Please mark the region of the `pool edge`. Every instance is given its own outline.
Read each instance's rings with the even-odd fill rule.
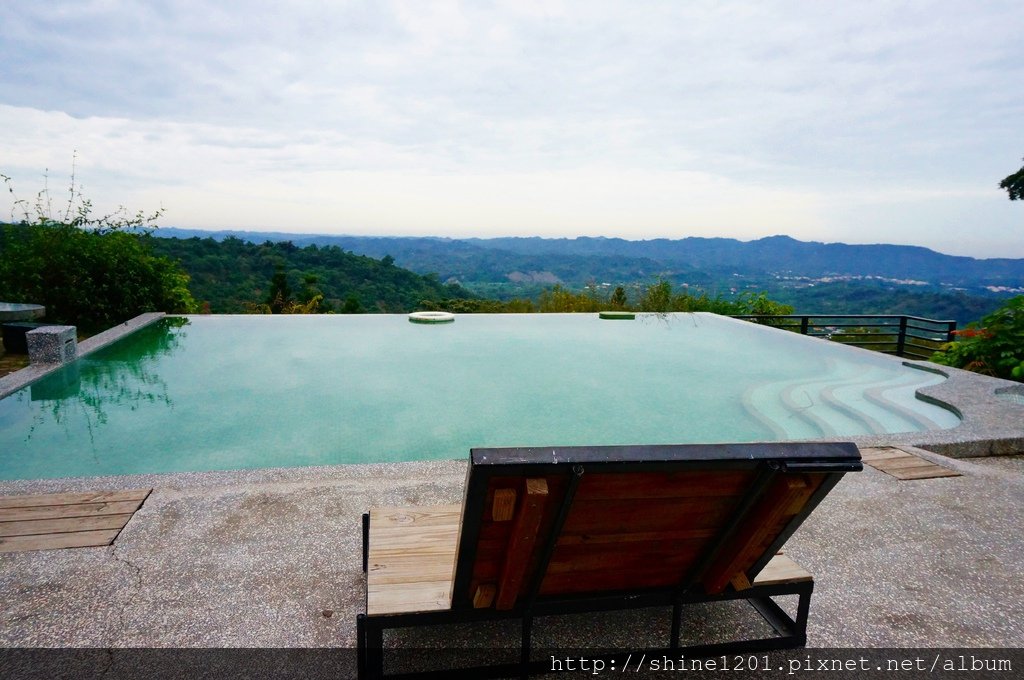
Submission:
[[[117,326],[108,329],[79,343],[76,360],[84,357],[118,340],[167,316],[164,312],[151,312],[139,315]],[[64,364],[55,363],[53,364],[33,364],[5,376],[0,377],[0,400],[61,368]]]

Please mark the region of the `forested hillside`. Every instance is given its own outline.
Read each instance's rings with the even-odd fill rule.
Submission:
[[[955,320],[961,325],[980,318],[999,306],[1005,298],[992,295],[988,296],[971,295],[962,291],[937,289],[933,287],[903,286],[877,281],[839,281],[800,287],[770,283],[761,288],[774,300],[793,306],[799,314],[895,314],[917,316],[940,320]]]
[[[745,242],[727,238],[632,241],[609,238],[548,239],[532,238],[459,239],[308,235],[247,232],[212,232],[213,238],[291,240],[297,245],[334,246],[376,258],[393,257],[396,264],[422,274],[435,273],[441,282],[456,282],[480,297],[500,299],[527,298],[534,300],[557,284],[579,292],[592,283],[609,290],[620,284],[629,289],[662,280],[731,300],[744,293],[767,292],[772,299],[794,306],[798,313],[877,314],[908,314],[966,322],[980,318],[1011,297],[1024,291],[1024,259],[979,259],[947,255],[915,246],[824,244],[774,237]],[[198,232],[171,228],[159,230],[157,236],[187,236]]]
[[[392,258],[377,259],[348,252],[337,246],[297,246],[288,241],[252,243],[235,238],[220,240],[193,238],[184,239],[172,238],[150,238],[155,252],[178,260],[191,277],[189,288],[199,304],[208,303],[212,313],[237,313],[252,311],[252,305],[267,302],[276,273],[283,273],[286,293],[294,302],[305,303],[318,294],[324,295],[318,311],[357,312],[404,312],[416,309],[422,300],[474,298],[458,285],[444,285],[434,276],[417,274],[395,265]]]
[[[943,254],[923,247],[881,244],[867,245],[835,243],[804,242],[785,236],[774,236],[746,242],[728,238],[706,238],[658,239],[635,241],[616,238],[583,237],[567,239],[528,237],[449,239],[451,238],[340,236],[221,231],[208,233],[215,238],[234,236],[249,240],[290,240],[298,245],[333,245],[374,257],[393,256],[398,264],[419,272],[436,272],[443,278],[454,277],[466,282],[490,282],[507,280],[512,272],[550,272],[567,284],[585,283],[588,278],[621,282],[631,276],[650,276],[670,272],[673,278],[695,276],[714,279],[724,276],[763,277],[770,275],[790,275],[807,277],[852,276],[911,279],[931,284],[963,287],[1024,286],[1024,259],[997,258],[981,259]],[[159,230],[158,236],[192,236],[199,232],[171,228]]]

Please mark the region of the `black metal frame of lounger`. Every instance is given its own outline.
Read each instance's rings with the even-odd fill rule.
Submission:
[[[521,606],[507,612],[490,609],[440,611],[372,616],[357,614],[358,677],[375,680],[386,677],[393,680],[419,678],[494,678],[522,676],[551,671],[551,660],[530,660],[532,619],[548,616],[672,606],[672,639],[667,648],[646,650],[651,657],[661,652],[686,652],[686,657],[695,658],[720,654],[793,648],[805,645],[807,621],[813,581],[798,582],[752,587],[741,592],[732,591],[713,596],[698,594],[678,596],[671,591],[626,592],[595,597],[538,600],[531,607]],[[522,627],[520,662],[466,668],[400,673],[384,675],[383,632],[390,629],[500,620],[520,619]],[[775,637],[705,645],[679,646],[678,639],[683,608],[688,604],[746,599],[780,635]],[[784,595],[799,595],[797,614],[794,619],[770,598]],[[598,653],[591,656],[608,662],[625,657]]]
[[[797,515],[787,525],[749,572],[756,575],[846,472],[862,470],[859,452],[853,443],[756,443],[752,444],[560,447],[472,450],[467,475],[457,562],[476,560],[475,545],[482,522],[486,492],[491,476],[539,476],[570,473],[569,485],[541,551],[534,581],[524,601],[510,610],[474,609],[464,593],[468,591],[469,575],[466,569],[456,569],[452,608],[438,611],[357,616],[357,659],[359,678],[383,679],[383,630],[473,622],[519,619],[522,626],[520,663],[387,675],[391,678],[465,677],[470,678],[527,676],[532,673],[550,672],[550,660],[530,660],[533,618],[556,615],[673,606],[669,652],[686,651],[690,657],[797,647],[806,645],[806,628],[813,581],[761,585],[709,595],[700,591],[696,578],[688,578],[677,587],[566,596],[539,596],[540,586],[580,480],[587,469],[621,472],[679,471],[688,467],[705,469],[711,463],[719,470],[755,468],[759,473],[747,493],[693,571],[696,576],[711,563],[778,472],[824,472],[829,474]],[[682,610],[684,605],[746,599],[780,636],[716,644],[679,647]],[[799,595],[796,618],[792,617],[770,598],[787,595]],[[370,532],[370,515],[363,514],[363,569],[367,569]]]

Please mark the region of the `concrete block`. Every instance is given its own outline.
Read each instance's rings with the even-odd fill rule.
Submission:
[[[26,335],[30,363],[57,364],[64,364],[73,361],[77,356],[76,326],[45,326],[29,331]]]

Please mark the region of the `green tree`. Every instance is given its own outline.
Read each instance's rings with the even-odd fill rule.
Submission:
[[[627,305],[627,295],[622,285],[616,287],[609,301],[612,308],[616,310],[624,310]]]
[[[1024,295],[1012,298],[978,322],[968,324],[966,328],[956,332],[957,340],[944,346],[942,350],[931,356],[934,362],[990,375],[1024,382]]]
[[[38,193],[34,204],[15,198],[12,214],[22,213],[19,223],[0,225],[0,299],[43,304],[47,310],[46,321],[75,325],[87,332],[103,330],[146,312],[159,311],[182,313],[195,311],[196,305],[188,288],[189,278],[176,261],[152,254],[152,236],[139,230],[152,228],[160,213],[129,215],[123,207],[113,213],[97,217],[93,214],[91,202],[81,196],[73,174],[67,204],[55,214],[47,186]],[[10,193],[14,194],[9,177],[0,175]]]
[[[354,295],[350,293],[345,300],[341,308],[341,313],[346,314],[357,314],[365,312],[358,298]]]
[[[303,282],[299,294],[300,301],[307,302],[317,295],[322,295],[322,291],[319,290],[318,285],[319,279],[316,274],[307,274],[303,276]]]
[[[656,312],[665,313],[673,311],[672,286],[668,280],[662,279],[657,283],[648,287],[643,297],[640,301],[640,311],[647,312]]]
[[[278,265],[272,278],[267,296],[264,303],[269,307],[271,313],[278,314],[282,313],[284,309],[294,302],[291,295],[291,290],[287,280],[287,276],[282,265]]]
[[[1009,175],[1000,182],[999,187],[1007,191],[1009,196],[1010,200],[1024,200],[1024,165],[1022,168],[1013,174]]]
[[[541,293],[538,303],[539,312],[552,313],[581,312],[599,312],[603,305],[591,290],[581,293],[575,293],[559,284]]]

